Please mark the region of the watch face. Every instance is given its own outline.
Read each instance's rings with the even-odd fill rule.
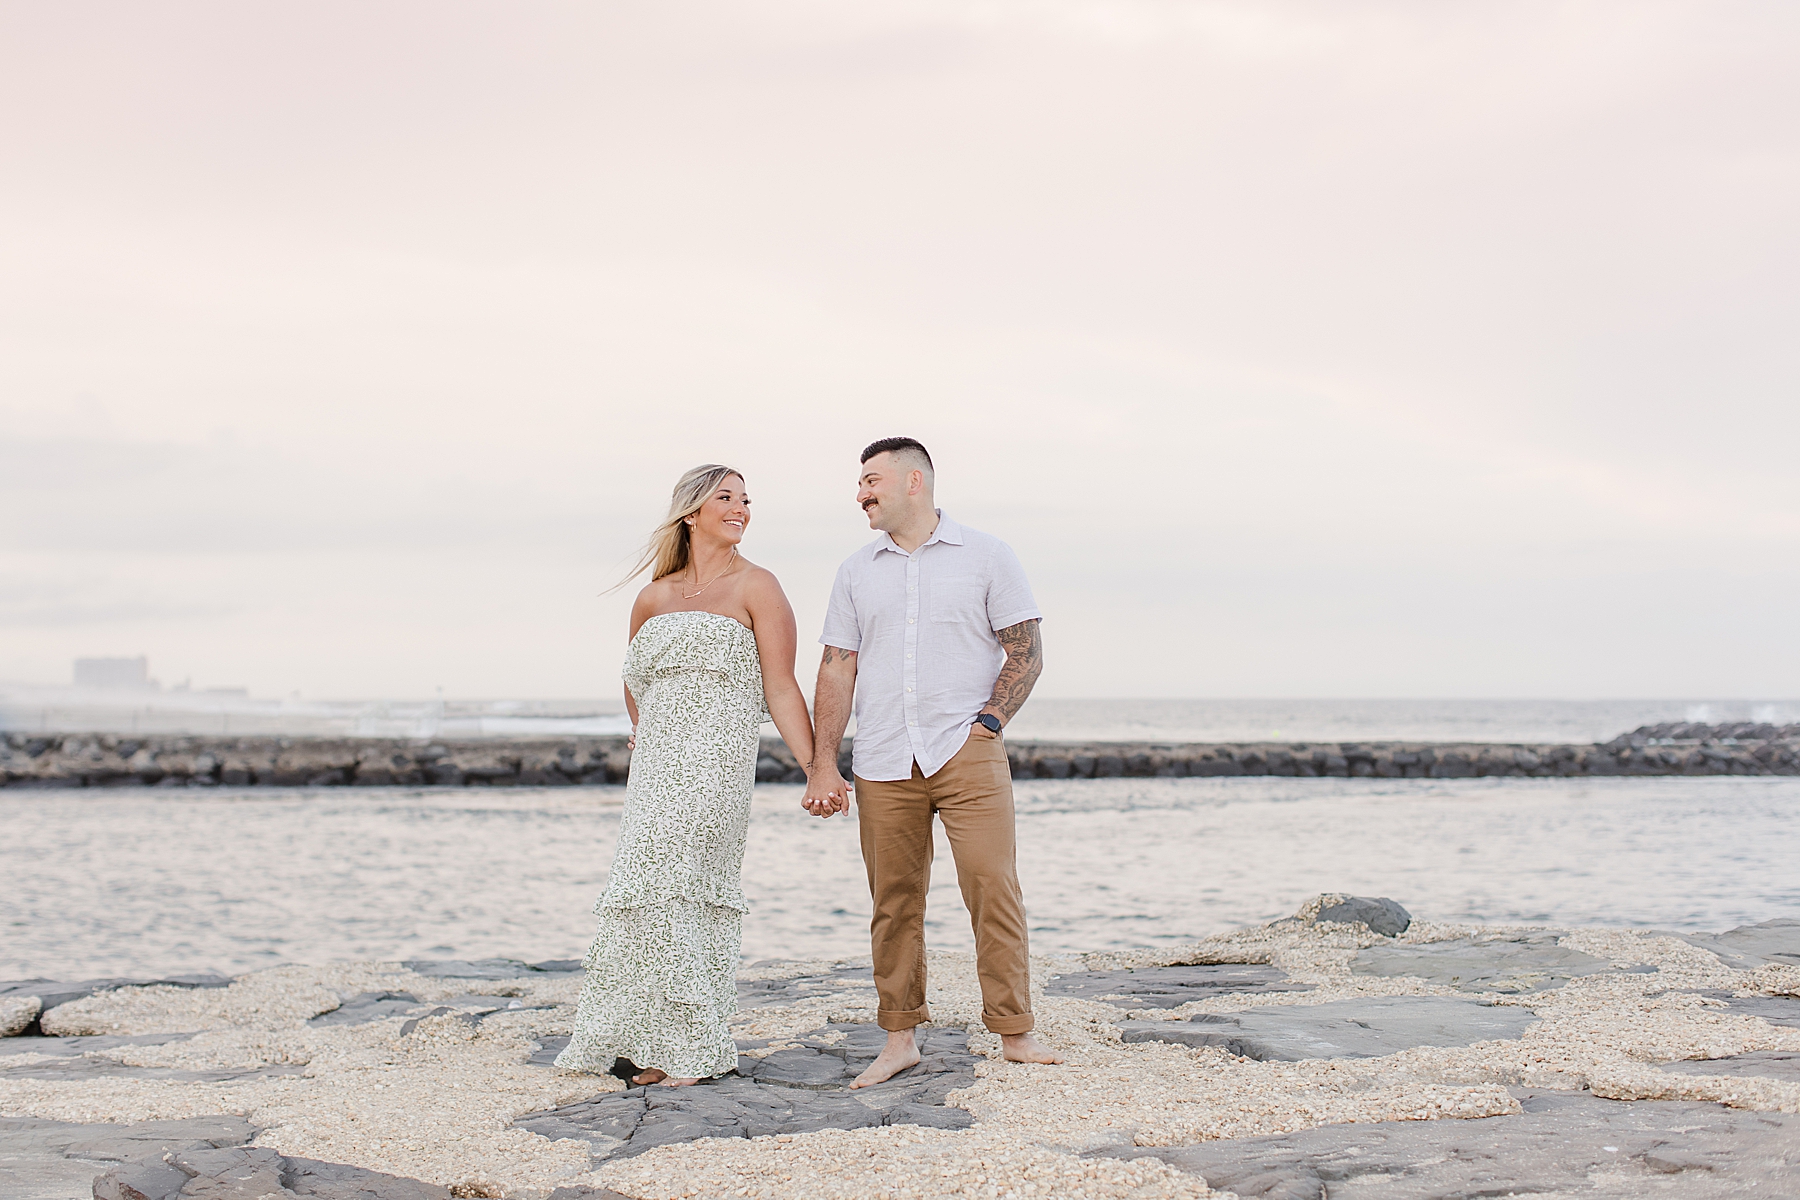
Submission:
[[[998,733],[1001,728],[1001,724],[998,718],[992,715],[992,714],[979,714],[977,721],[992,732]]]

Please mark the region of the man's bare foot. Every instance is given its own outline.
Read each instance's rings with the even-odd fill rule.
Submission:
[[[920,1062],[920,1056],[913,1030],[889,1031],[886,1044],[874,1062],[849,1085],[853,1090],[883,1082]]]
[[[1060,1064],[1065,1060],[1042,1045],[1028,1033],[1012,1035],[1002,1035],[1003,1057],[1008,1061],[1025,1063],[1048,1064]]]

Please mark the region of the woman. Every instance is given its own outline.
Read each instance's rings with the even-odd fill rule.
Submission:
[[[726,1022],[736,1008],[736,977],[746,903],[739,883],[762,722],[771,717],[800,763],[811,763],[813,739],[809,715],[794,673],[797,625],[776,576],[744,559],[736,550],[750,521],[750,504],[740,472],[711,463],[684,473],[673,492],[670,511],[627,580],[649,566],[653,578],[633,604],[624,677],[634,746],[619,839],[608,886],[596,906],[599,929],[584,964],[587,971],[570,1044],[556,1057],[558,1067],[607,1074],[621,1058],[641,1069],[630,1082],[683,1086],[735,1069],[736,1047]]]

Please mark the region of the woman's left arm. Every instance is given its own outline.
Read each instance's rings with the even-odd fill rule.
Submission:
[[[775,575],[760,568],[755,577],[746,582],[745,603],[750,615],[762,671],[766,704],[777,729],[803,769],[810,770],[814,746],[812,725],[803,694],[795,678],[795,658],[797,650],[797,631],[794,613]]]

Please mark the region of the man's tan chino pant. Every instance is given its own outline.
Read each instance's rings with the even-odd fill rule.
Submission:
[[[861,845],[873,901],[873,971],[879,999],[878,1024],[887,1031],[905,1030],[928,1020],[924,918],[934,846],[932,824],[934,813],[942,819],[956,865],[960,887],[972,920],[985,1025],[996,1034],[1016,1034],[1031,1031],[1028,931],[1015,860],[1014,802],[1003,740],[971,736],[961,750],[934,775],[926,779],[915,761],[910,780],[884,782],[855,779]]]

